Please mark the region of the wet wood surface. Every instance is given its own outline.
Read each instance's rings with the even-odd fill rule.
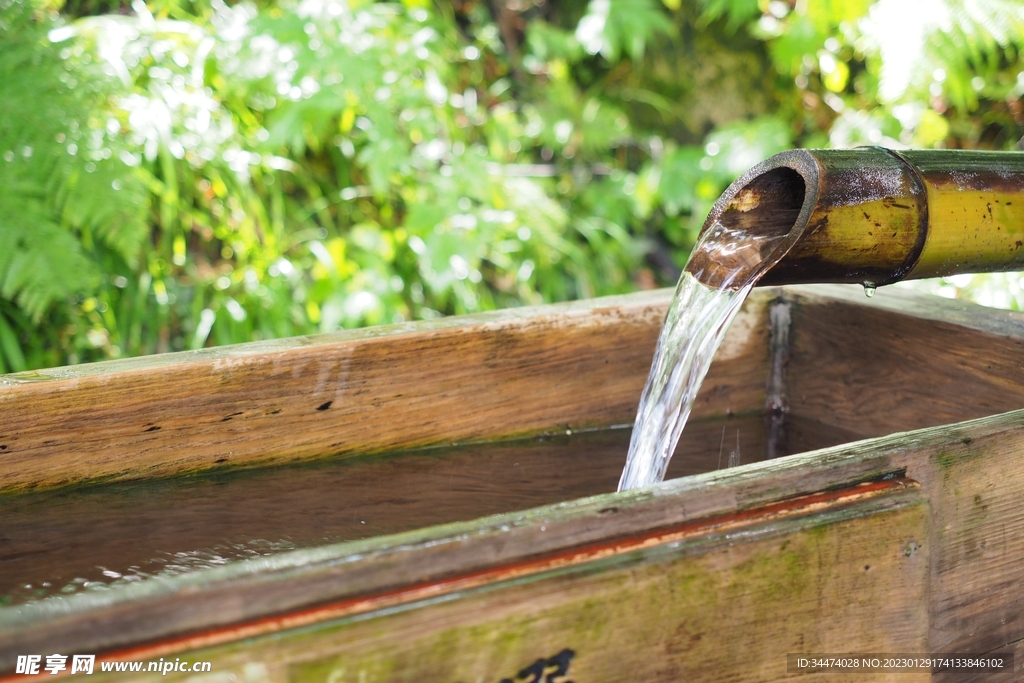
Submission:
[[[1019,504],[1024,491],[1024,410],[936,429],[946,435],[943,441],[921,450],[907,449],[893,453],[892,464],[906,467],[907,474],[919,480],[931,506],[931,570],[929,578],[930,628],[929,645],[932,652],[978,653],[1011,652],[1024,637],[1024,575],[1019,568],[1024,564],[1024,511]],[[937,675],[935,681],[952,682],[980,679],[958,671]],[[1017,659],[1015,681],[1024,673],[1024,660]]]
[[[1024,521],[1020,503],[1024,490],[1024,472],[1021,455],[1024,451],[1024,437],[1021,433],[1024,416],[1016,412],[1017,428],[1011,433],[996,435],[973,434],[970,430],[956,430],[947,443],[927,456],[899,455],[896,460],[906,462],[907,470],[920,477],[932,507],[932,570],[930,579],[931,623],[930,644],[933,651],[975,653],[1011,650],[1024,636]],[[942,680],[964,680],[951,674]]]
[[[158,655],[330,620],[336,613],[318,611],[317,605],[339,604],[347,616],[409,603],[426,596],[437,598],[490,582],[495,568],[524,566],[526,577],[547,567],[530,563],[547,556],[569,557],[572,565],[617,553],[614,540],[639,536],[646,548],[670,542],[659,538],[660,531],[776,503],[780,499],[812,493],[893,472],[885,460],[866,457],[846,463],[827,462],[822,469],[787,458],[673,480],[655,489],[592,497],[495,517],[277,555],[111,590],[82,593],[54,602],[43,601],[0,610],[0,670],[10,667],[16,654],[33,651],[56,643],[78,652],[107,652],[146,642],[164,642]],[[596,554],[574,553],[580,547],[597,547]]]
[[[193,476],[125,482],[0,497],[0,605],[21,604],[29,600],[192,571],[237,560],[480,518],[614,491],[626,458],[631,430],[621,429],[356,458],[336,458],[286,466],[210,472]],[[721,469],[733,462],[755,462],[765,457],[765,419],[756,414],[690,422],[677,448],[667,475],[673,478]],[[804,450],[842,443],[833,435],[818,433],[800,442]]]
[[[0,376],[0,493],[96,481],[162,476],[226,466],[250,466],[343,454],[369,454],[401,449],[632,422],[671,292],[664,290],[574,303],[519,309],[333,334]],[[771,293],[753,296],[736,322],[694,408],[694,417],[758,410],[763,406],[767,357],[763,308]]]
[[[927,537],[928,509],[918,491],[897,480],[874,487],[855,487],[786,506],[770,506],[693,527],[664,530],[656,545],[627,537],[615,548],[596,548],[581,563],[570,557],[518,576],[515,567],[495,571],[480,587],[462,586],[459,599],[367,619],[342,618],[317,630],[300,630],[192,652],[190,658],[212,662],[219,675],[266,681],[468,681],[531,680],[652,681],[709,680],[757,681],[807,678],[787,670],[787,653],[859,651],[913,652],[926,650],[928,550],[914,540]],[[811,680],[847,680],[850,674],[813,676]],[[900,675],[903,681],[928,680],[928,674]]]

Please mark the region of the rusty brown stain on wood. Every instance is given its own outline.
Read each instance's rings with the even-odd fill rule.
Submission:
[[[499,438],[521,434],[632,422],[670,294],[665,290],[568,304],[512,310],[376,329],[75,367],[0,377],[0,408],[5,416],[0,433],[0,492],[62,485],[88,481],[161,476],[225,465],[253,465],[339,454],[363,454],[425,445]],[[763,402],[764,346],[760,324],[748,324],[743,338],[732,337],[732,357],[711,370],[707,387],[694,410],[695,417],[757,409]],[[757,296],[748,307],[751,317],[762,315]]]
[[[881,476],[889,472],[882,459],[861,458],[847,465],[832,462],[823,469],[789,467],[786,458],[752,478],[741,468],[667,482],[658,489],[600,496],[512,514],[288,554],[158,582],[139,584],[120,590],[66,598],[55,613],[45,603],[0,611],[0,669],[9,657],[57,642],[85,651],[104,651],[134,643],[162,640],[183,633],[206,631],[354,597],[384,593],[433,579],[469,574],[502,564],[516,564],[537,556],[629,536],[776,502],[780,499]]]
[[[0,544],[0,595],[21,594],[23,585],[49,582],[57,591],[71,578],[103,581],[103,571],[140,573],[159,570],[168,552],[222,546],[226,540],[285,539],[295,547],[312,547],[506,513],[614,491],[620,477],[631,434],[627,428],[440,449],[428,449],[376,457],[327,460],[286,467],[273,467],[107,485],[2,497],[0,505],[4,541]],[[755,414],[689,422],[668,471],[671,478],[712,471],[726,464],[738,440],[743,463],[762,460],[766,435],[764,418]],[[802,452],[854,440],[830,434],[807,434],[796,421],[788,425],[801,439],[794,443]],[[252,546],[233,543],[224,552],[224,560],[240,560]]]

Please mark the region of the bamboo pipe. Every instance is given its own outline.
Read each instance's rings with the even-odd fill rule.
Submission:
[[[947,150],[896,151],[875,147],[846,150],[795,150],[778,154],[751,169],[727,189],[715,204],[700,235],[724,225],[734,238],[756,246],[752,249],[732,249],[725,253],[711,240],[700,240],[685,270],[710,287],[736,287],[742,279],[761,276],[760,285],[837,282],[879,286],[902,280],[981,272],[1024,270],[1024,153]]]

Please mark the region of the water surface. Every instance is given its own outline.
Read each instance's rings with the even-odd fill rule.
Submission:
[[[0,498],[0,605],[12,605],[90,590],[106,590],[127,583],[202,569],[248,558],[393,533],[513,511],[614,491],[631,434],[629,428],[369,457],[337,458],[304,464],[64,489]],[[681,441],[667,476],[680,477],[725,467],[732,459],[744,463],[764,459],[767,424],[761,414],[693,422]],[[804,450],[849,441],[850,435],[809,423],[805,437],[795,426],[789,429],[791,449]]]

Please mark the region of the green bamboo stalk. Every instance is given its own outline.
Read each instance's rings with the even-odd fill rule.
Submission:
[[[850,150],[797,150],[781,153],[754,167],[727,189],[712,209],[701,234],[720,223],[753,239],[786,236],[761,251],[737,250],[735,256],[695,252],[687,269],[708,286],[720,286],[730,271],[763,272],[759,285],[837,282],[858,283],[870,288],[902,280],[970,273],[1024,270],[1024,153],[948,150],[896,151],[879,148],[861,148]]]

